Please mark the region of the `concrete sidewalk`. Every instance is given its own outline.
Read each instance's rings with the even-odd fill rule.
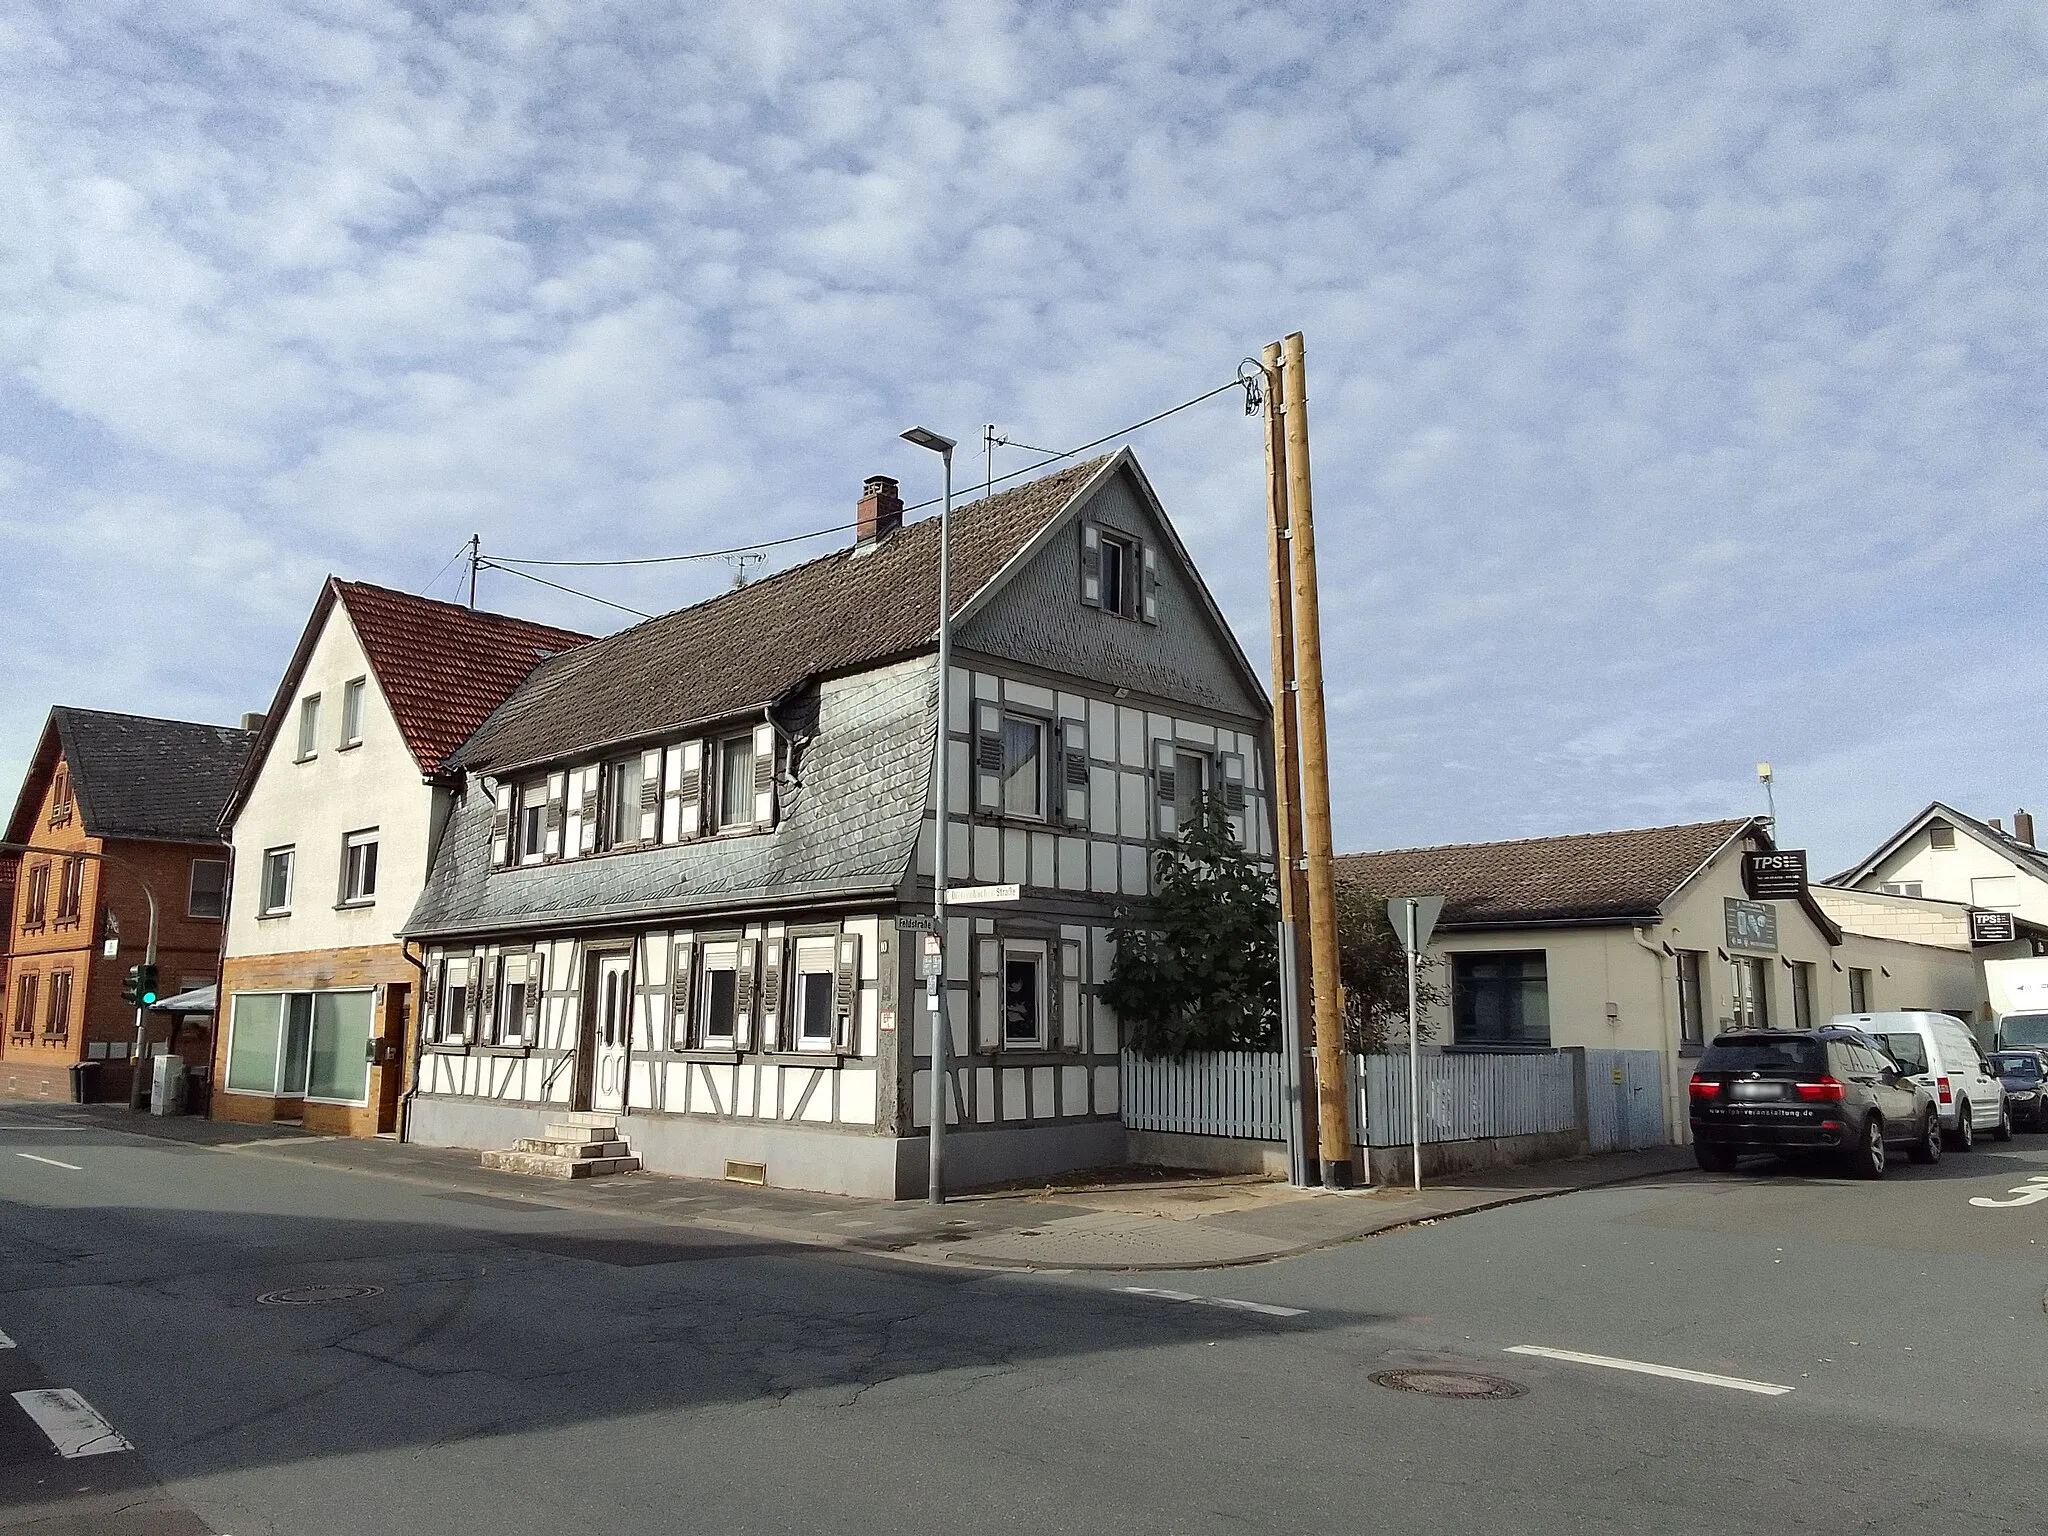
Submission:
[[[474,1151],[305,1135],[286,1128],[132,1116],[122,1108],[37,1105],[37,1113],[115,1131],[212,1146],[233,1154],[282,1159],[339,1172],[392,1179],[457,1194],[885,1254],[914,1261],[1004,1269],[1133,1271],[1199,1269],[1265,1262],[1411,1225],[1605,1185],[1694,1171],[1687,1148],[1663,1148],[1469,1174],[1422,1190],[1303,1191],[1262,1179],[1124,1169],[1041,1187],[966,1194],[938,1208],[922,1202],[883,1202],[640,1173],[569,1184],[483,1169]]]

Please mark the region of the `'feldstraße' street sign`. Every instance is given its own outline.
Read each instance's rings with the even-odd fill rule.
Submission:
[[[1022,889],[1021,884],[1008,884],[949,888],[946,892],[947,905],[989,904],[1013,902],[1021,900]]]

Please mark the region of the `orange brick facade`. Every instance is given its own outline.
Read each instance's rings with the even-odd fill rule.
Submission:
[[[88,1094],[96,1100],[123,1100],[128,1095],[131,1067],[124,1055],[134,1041],[135,1011],[121,996],[126,971],[143,960],[149,927],[148,901],[136,877],[153,889],[160,905],[157,964],[165,995],[216,981],[224,926],[219,918],[195,918],[187,911],[195,860],[226,861],[227,847],[91,837],[75,807],[59,791],[69,776],[61,762],[42,787],[31,841],[56,852],[21,854],[8,917],[6,991],[0,1002],[0,1097],[63,1100],[72,1098],[71,1066],[93,1060]],[[204,1070],[214,1054],[210,1028],[203,1022],[177,1024],[177,1048],[190,1066]],[[67,853],[104,854],[118,863],[81,859],[75,913],[65,903]],[[174,1025],[166,1016],[148,1018],[150,1041],[169,1041]],[[53,1018],[50,1005],[68,974],[69,1005]],[[117,923],[120,943],[114,956],[104,954],[103,941]],[[22,1018],[27,978],[33,978],[33,1014]],[[41,922],[31,921],[39,884],[43,885]]]
[[[220,1022],[214,1049],[212,1117],[244,1123],[278,1121],[298,1122],[314,1133],[362,1137],[396,1130],[399,1104],[411,1071],[412,1021],[420,973],[399,944],[228,959],[222,980]],[[312,991],[373,985],[379,988],[374,1017],[376,1037],[384,1043],[385,1059],[369,1067],[368,1105],[359,1107],[226,1090],[234,995],[245,992]]]

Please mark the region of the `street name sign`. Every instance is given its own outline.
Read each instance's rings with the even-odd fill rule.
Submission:
[[[936,916],[921,914],[908,914],[897,917],[897,926],[900,931],[915,933],[938,933],[942,926]]]
[[[1013,902],[1021,899],[1022,889],[1021,884],[1008,884],[949,888],[946,892],[946,901],[950,905],[991,904]]]

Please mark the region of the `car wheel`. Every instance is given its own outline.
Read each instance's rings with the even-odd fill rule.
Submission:
[[[2000,1118],[1993,1132],[1994,1140],[2001,1142],[2010,1142],[2013,1138],[2012,1120],[2009,1106],[2001,1103]]]
[[[1974,1149],[1974,1129],[1971,1111],[1967,1101],[1958,1101],[1956,1114],[1957,1124],[1950,1136],[1951,1150],[1966,1154]]]
[[[1695,1156],[1698,1167],[1704,1171],[1721,1173],[1732,1172],[1737,1164],[1737,1155],[1731,1148],[1700,1142],[1694,1142]]]
[[[1864,1125],[1859,1146],[1848,1153],[1849,1170],[1854,1177],[1878,1181],[1885,1176],[1887,1160],[1884,1123],[1879,1115],[1874,1113],[1869,1116]]]
[[[1938,1164],[1942,1155],[1942,1133],[1937,1110],[1931,1106],[1925,1112],[1921,1137],[1910,1146],[1910,1156],[1914,1162],[1930,1165]]]

